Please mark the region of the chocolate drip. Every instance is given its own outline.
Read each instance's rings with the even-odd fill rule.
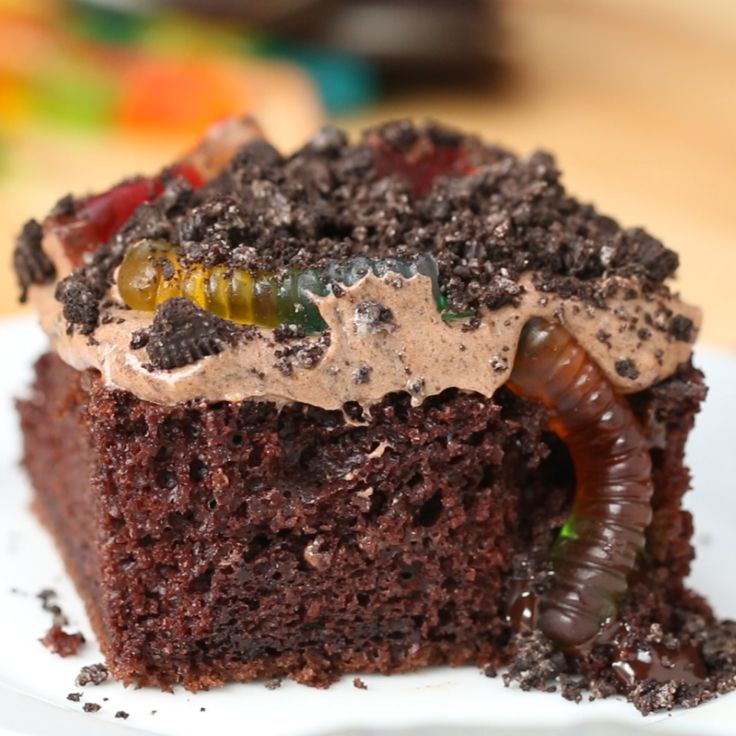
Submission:
[[[660,644],[651,644],[645,647],[634,649],[620,648],[611,666],[615,674],[624,685],[633,686],[645,680],[654,680],[658,682],[678,681],[690,685],[699,685],[709,676],[699,648],[691,644],[681,644],[678,650],[671,650]]]

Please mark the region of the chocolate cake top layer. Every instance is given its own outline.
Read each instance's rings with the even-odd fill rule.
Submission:
[[[367,132],[357,144],[327,127],[296,153],[286,158],[261,138],[252,136],[216,174],[199,180],[179,164],[149,182],[151,195],[104,244],[83,254],[74,270],[68,239],[69,219],[89,217],[90,203],[65,199],[64,212],[45,220],[43,252],[50,257],[61,279],[55,286],[56,305],[44,289],[35,287],[45,326],[61,356],[74,367],[101,369],[109,383],[151,400],[169,404],[196,398],[238,400],[254,397],[299,401],[333,409],[347,401],[376,402],[390,391],[407,390],[418,400],[453,386],[489,395],[508,378],[521,326],[534,315],[563,322],[622,390],[637,391],[668,375],[690,355],[700,313],[672,296],[664,281],[677,267],[677,256],[641,230],[626,230],[565,194],[552,158],[543,152],[524,158],[433,124],[418,127],[401,120]],[[124,308],[115,283],[118,266],[129,246],[153,238],[173,243],[180,263],[210,267],[223,264],[243,272],[259,273],[318,267],[360,255],[374,259],[430,253],[439,265],[439,286],[450,310],[475,316],[450,324],[441,319],[428,277],[367,276],[350,287],[331,286],[327,296],[313,298],[327,329],[319,336],[307,336],[287,323],[273,329],[227,329],[192,306],[184,320]],[[216,324],[214,335],[185,333],[187,324]],[[392,318],[379,325],[369,315],[375,310]]]

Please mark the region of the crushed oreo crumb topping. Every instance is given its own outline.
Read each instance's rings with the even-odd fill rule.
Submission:
[[[412,395],[417,396],[424,394],[426,389],[426,381],[422,378],[418,378],[408,382],[407,387],[408,390]]]
[[[106,244],[90,255],[87,263],[56,284],[55,298],[62,303],[64,316],[67,322],[69,332],[76,329],[82,334],[91,334],[100,322],[101,302],[112,282],[113,271],[120,263],[124,254],[123,248],[118,244]]]
[[[157,369],[173,369],[193,363],[204,357],[218,354],[236,342],[241,332],[236,325],[200,308],[192,302],[184,298],[172,298],[159,306],[149,331],[146,348],[152,366]]]
[[[483,675],[489,678],[496,678],[498,675],[498,673],[496,665],[492,663],[487,663],[482,669]]]
[[[691,342],[693,338],[694,325],[691,319],[681,314],[676,314],[671,320],[669,324],[668,331],[669,335],[674,339],[678,341]]]
[[[33,284],[42,284],[52,282],[56,274],[55,267],[43,250],[42,245],[43,232],[40,224],[32,218],[24,226],[16,241],[13,257],[13,262],[21,292],[19,298],[21,302],[26,302],[29,287]]]
[[[394,316],[390,309],[374,299],[363,299],[356,307],[354,311],[354,323],[359,333],[367,333],[384,332],[395,327]]]
[[[678,256],[640,228],[624,229],[614,220],[569,196],[560,182],[560,175],[552,155],[539,151],[524,158],[435,124],[418,125],[399,120],[367,132],[361,141],[352,144],[335,128],[325,128],[298,152],[285,157],[262,139],[245,145],[221,174],[197,191],[179,179],[171,180],[157,199],[139,207],[114,240],[100,248],[88,263],[77,270],[58,291],[68,323],[88,334],[100,318],[97,302],[102,298],[123,249],[143,237],[166,238],[177,245],[182,263],[223,264],[253,272],[324,266],[328,261],[362,255],[373,259],[427,252],[434,254],[440,268],[440,282],[450,311],[473,311],[483,306],[493,309],[519,301],[521,273],[534,271],[536,288],[603,304],[609,294],[606,277],[634,277],[644,293],[667,292],[663,282],[677,270]],[[685,339],[686,327],[680,320],[672,327],[674,339]],[[423,174],[415,165],[418,157],[429,168]]]
[[[130,350],[138,350],[146,347],[149,341],[149,332],[144,329],[137,330],[131,335],[130,346]]]
[[[306,339],[286,344],[276,349],[274,355],[276,359],[275,366],[283,375],[288,376],[292,374],[295,367],[306,368],[314,368],[320,361],[325,352],[331,343],[331,337],[329,332],[322,332],[317,340],[310,340]]]
[[[726,620],[712,624],[707,628],[703,638],[702,655],[709,669],[728,673],[736,676],[736,621],[730,620]]]
[[[306,333],[304,329],[301,325],[282,323],[273,329],[273,339],[277,342],[286,342],[290,340],[304,338]]]
[[[512,683],[517,683],[523,691],[538,690],[553,692],[557,689],[553,681],[563,670],[565,666],[564,656],[538,629],[531,632],[515,634],[513,643],[515,652],[507,670],[503,675],[503,682],[507,687]]]
[[[353,383],[357,385],[370,383],[370,381],[372,370],[371,366],[365,364],[361,364],[357,369],[353,371],[352,377]]]
[[[639,371],[636,366],[633,360],[628,358],[616,361],[614,368],[619,376],[633,380],[637,379],[639,375]]]
[[[48,217],[66,217],[74,215],[75,213],[77,203],[75,198],[70,192],[58,200],[50,212]]]
[[[83,711],[86,713],[92,713],[97,712],[101,710],[101,707],[98,703],[88,702],[83,705]]]
[[[601,343],[606,345],[610,350],[612,346],[610,341],[612,334],[600,328],[596,334],[596,339]]]
[[[466,332],[471,332],[476,330],[481,326],[481,321],[479,317],[475,316],[462,323],[461,331]]]
[[[95,288],[86,281],[69,276],[57,285],[55,296],[63,305],[63,314],[69,325],[78,325],[81,333],[86,335],[92,333],[98,324],[99,314],[99,301],[104,292]]]

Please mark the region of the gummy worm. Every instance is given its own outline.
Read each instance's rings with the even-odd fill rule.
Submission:
[[[551,586],[540,598],[538,626],[546,636],[563,648],[574,648],[593,639],[603,623],[616,615],[618,603],[628,588],[628,577],[645,545],[645,533],[652,517],[651,460],[645,435],[625,398],[617,392],[598,367],[562,326],[535,317],[524,327],[508,386],[514,393],[542,404],[551,410],[550,427],[566,444],[574,465],[577,486],[571,512],[551,550],[552,574]]]
[[[472,314],[448,312],[446,301],[439,288],[437,263],[431,255],[423,254],[408,258],[387,258],[375,260],[360,256],[342,262],[332,261],[325,268],[289,269],[280,275],[272,272],[252,273],[225,265],[219,265],[209,268],[199,263],[185,264],[178,258],[175,247],[168,242],[145,240],[131,246],[126,252],[118,274],[118,289],[127,306],[142,311],[153,311],[160,304],[173,297],[186,297],[202,308],[226,319],[241,323],[272,327],[284,323],[300,325],[307,333],[324,330],[327,326],[312,298],[331,294],[333,282],[350,287],[370,272],[381,278],[392,272],[406,279],[418,275],[430,278],[436,304],[446,320],[461,319]]]

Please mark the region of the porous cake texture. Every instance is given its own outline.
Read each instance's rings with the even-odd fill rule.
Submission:
[[[167,407],[143,402],[126,392],[106,389],[95,374],[75,372],[50,353],[39,359],[32,398],[19,403],[26,445],[25,463],[36,490],[36,509],[51,531],[84,598],[113,675],[124,681],[168,687],[179,682],[194,690],[230,681],[287,676],[322,687],[344,672],[399,672],[437,663],[489,665],[513,660],[520,617],[519,592],[533,593],[548,550],[569,508],[575,479],[563,444],[547,430],[547,410],[502,390],[491,400],[452,390],[412,408],[407,395],[391,395],[368,411],[346,406],[346,414],[293,403],[280,408],[267,401]],[[631,632],[645,640],[653,623],[676,632],[696,615],[711,620],[710,609],[682,585],[693,555],[691,515],[679,503],[690,478],[683,464],[683,445],[704,392],[700,373],[686,366],[675,377],[631,399],[652,438],[656,495],[645,560],[622,607]],[[632,688],[609,667],[618,651],[609,645],[584,660],[569,660],[569,668],[623,693]]]

